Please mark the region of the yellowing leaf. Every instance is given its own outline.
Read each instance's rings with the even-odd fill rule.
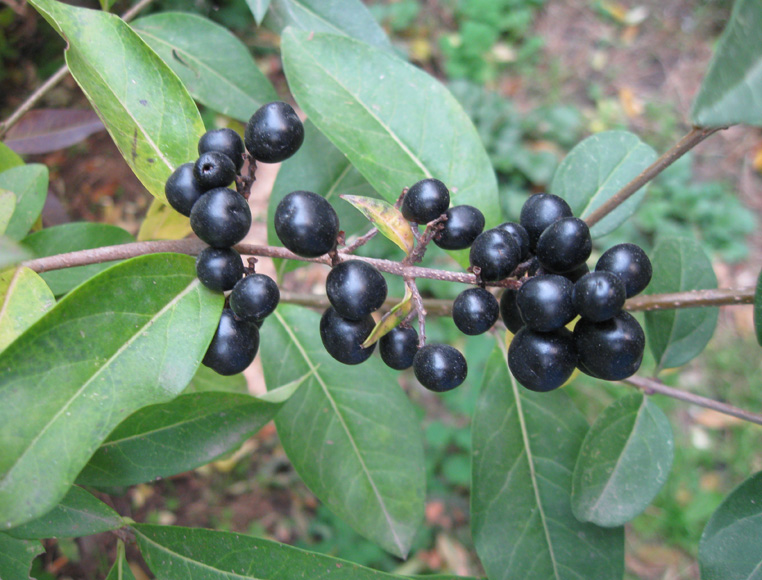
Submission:
[[[362,213],[378,228],[379,232],[393,242],[408,254],[412,251],[414,244],[414,236],[410,225],[397,208],[383,200],[359,196],[347,195],[341,195],[340,197],[351,204]]]
[[[159,199],[154,199],[149,208],[145,219],[141,225],[138,235],[138,241],[155,240],[171,240],[183,238],[191,233],[189,219],[163,203]]]
[[[389,313],[382,318],[376,325],[368,337],[362,345],[364,349],[376,343],[382,337],[398,325],[408,315],[412,308],[411,299],[412,295],[407,287],[405,295],[401,301],[391,309]]]

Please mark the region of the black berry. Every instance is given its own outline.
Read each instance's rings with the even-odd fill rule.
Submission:
[[[275,163],[283,161],[294,155],[301,146],[304,139],[304,126],[292,107],[284,102],[273,102],[264,105],[257,110],[248,122],[245,132],[245,147],[255,160],[267,163]]]
[[[411,186],[405,195],[401,208],[402,215],[409,221],[421,224],[425,224],[439,217],[447,211],[450,201],[449,192],[445,184],[436,179],[430,178],[419,181]]]
[[[320,323],[320,333],[323,344],[327,352],[338,361],[348,365],[360,364],[370,357],[375,348],[375,343],[367,348],[362,348],[362,344],[370,334],[375,326],[373,318],[369,315],[358,321],[349,320],[340,316],[333,307],[329,307],[322,316]]]
[[[633,297],[646,288],[652,278],[652,265],[647,255],[639,246],[629,243],[624,243],[612,247],[601,255],[596,266],[596,271],[607,271],[616,274],[624,283],[627,298]]]
[[[216,291],[224,291],[231,290],[242,277],[244,273],[244,267],[240,254],[232,248],[216,248],[210,247],[204,249],[198,256],[196,262],[196,270],[198,278],[204,286]]]
[[[326,291],[329,301],[340,316],[354,320],[359,320],[376,310],[382,305],[387,296],[387,283],[379,271],[373,266],[361,260],[347,260],[336,265],[327,276],[326,285]]]
[[[192,208],[198,199],[203,195],[206,190],[196,179],[194,175],[194,163],[185,163],[176,168],[167,181],[165,185],[165,195],[170,206],[183,215],[190,216]]]
[[[198,151],[199,155],[212,151],[214,151],[222,153],[232,160],[238,172],[242,168],[244,160],[244,147],[240,136],[234,130],[227,128],[221,128],[208,131],[201,137],[198,143]]]
[[[511,333],[516,334],[525,324],[520,314],[517,304],[517,298],[518,290],[511,288],[506,288],[503,293],[500,299],[500,309],[501,317],[505,325]]]
[[[580,370],[594,377],[606,380],[621,380],[634,374],[640,367],[645,345],[645,335],[638,321],[626,311],[622,311],[614,317],[602,322],[594,322],[582,317],[577,323],[574,330],[574,339],[579,358],[579,365]]]
[[[443,392],[451,390],[463,383],[467,375],[467,364],[464,356],[454,347],[444,344],[427,344],[418,350],[414,358],[413,365],[415,375],[418,381],[427,389],[437,392]]]
[[[318,257],[330,251],[334,248],[339,231],[339,220],[335,211],[328,201],[314,193],[306,191],[295,191],[285,196],[277,206],[274,217],[274,226],[278,237],[286,248],[303,257]]]
[[[397,326],[379,339],[379,349],[381,357],[384,363],[391,368],[397,370],[403,370],[412,366],[415,355],[418,349],[418,333],[414,328]]]
[[[190,216],[190,224],[195,234],[206,243],[214,247],[230,247],[241,241],[248,232],[251,226],[251,214],[250,209],[245,199],[235,191],[225,188],[216,188],[205,193],[194,206]]]
[[[590,272],[590,270],[586,262],[582,264],[573,269],[567,272],[562,273],[563,276],[568,279],[573,283],[575,283],[581,278],[585,275]]]
[[[574,307],[579,315],[594,322],[599,322],[610,319],[620,312],[625,302],[625,287],[620,278],[611,272],[601,271],[588,273],[577,281],[574,286]]]
[[[225,308],[222,313],[218,327],[203,359],[203,364],[211,368],[221,375],[231,375],[239,373],[247,368],[255,358],[259,344],[259,331],[256,325],[236,318],[232,310]]]
[[[541,193],[530,196],[522,208],[520,215],[520,223],[528,233],[530,242],[530,250],[534,250],[538,240],[543,231],[552,224],[562,218],[567,217],[572,217],[573,213],[567,202],[563,199],[551,194]]]
[[[514,337],[511,342],[508,353],[508,363],[512,374],[521,385],[533,391],[545,392],[553,390],[563,385],[571,377],[577,362],[577,357],[572,334],[567,328],[561,328],[551,332],[538,332],[525,327],[520,330]]]
[[[248,321],[260,321],[270,315],[278,305],[280,297],[280,293],[277,285],[273,279],[266,275],[255,273],[247,276],[236,283],[230,296],[230,306],[237,316]]]
[[[519,248],[511,235],[504,230],[495,228],[486,231],[479,235],[471,246],[469,258],[472,267],[479,267],[481,279],[486,282],[501,280],[511,274],[519,262]]]
[[[540,263],[546,270],[557,273],[568,272],[582,265],[590,255],[592,248],[592,242],[588,225],[582,220],[575,217],[566,217],[554,222],[542,233],[537,242],[536,249],[536,254]]]
[[[510,222],[506,222],[496,227],[504,230],[510,234],[516,242],[519,248],[520,258],[519,256],[520,261],[526,260],[530,254],[530,243],[529,236],[525,228],[518,223]]]
[[[459,205],[448,209],[445,213],[447,220],[442,223],[442,228],[434,239],[436,245],[447,250],[458,250],[468,248],[482,231],[485,224],[485,219],[481,211],[470,205]]]
[[[210,151],[202,154],[194,164],[194,175],[199,183],[207,190],[220,187],[225,187],[234,181],[236,174],[236,170],[234,162],[226,155],[222,153],[214,151]]]
[[[574,285],[567,279],[562,276],[551,274],[537,276],[526,281],[518,291],[516,302],[524,323],[530,328],[537,331],[545,332],[560,328],[572,321],[576,315],[573,300],[573,291]]]
[[[490,329],[498,319],[500,310],[497,299],[486,289],[478,287],[468,289],[460,293],[453,303],[452,315],[454,323],[460,331],[467,335],[479,335]]]

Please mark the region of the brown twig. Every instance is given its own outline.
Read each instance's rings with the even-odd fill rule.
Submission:
[[[647,396],[655,393],[663,395],[692,404],[706,408],[728,415],[732,416],[757,424],[762,425],[762,414],[746,411],[737,407],[665,385],[661,382],[657,380],[638,376],[634,376],[622,381],[643,391]]]
[[[648,295],[642,295],[629,299],[625,304],[625,309],[632,311],[647,311],[669,309],[701,307],[746,304],[750,304],[754,302],[755,287],[743,287],[732,289],[717,289],[695,290],[683,292]]]
[[[592,227],[655,177],[690,150],[711,135],[725,128],[706,128],[694,127],[691,131],[642,172],[588,216],[585,220],[588,226]]]
[[[425,323],[425,319],[427,312],[424,306],[424,302],[421,296],[414,279],[405,277],[405,283],[412,295],[413,311],[416,312],[418,321],[419,329],[418,328],[419,340],[418,345],[420,349],[426,344]]]
[[[442,222],[447,221],[447,216],[443,214],[427,224],[423,234],[417,238],[417,245],[403,261],[404,265],[411,265],[420,262],[423,258],[429,243],[433,240],[434,236],[440,231]]]
[[[361,236],[354,240],[351,244],[340,250],[340,253],[346,254],[350,254],[354,253],[357,249],[367,243],[379,233],[379,230],[375,227],[373,227],[365,234]]]

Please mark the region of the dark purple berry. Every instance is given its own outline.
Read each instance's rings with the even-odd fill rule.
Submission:
[[[415,355],[418,350],[418,333],[414,328],[397,326],[379,339],[379,349],[381,357],[384,363],[391,368],[397,370],[404,370],[412,366]]]
[[[274,217],[274,225],[277,236],[286,248],[298,255],[304,257],[317,257],[327,253],[334,248],[339,231],[339,220],[335,211],[328,201],[314,193],[306,191],[295,191],[285,196],[277,206]]]
[[[586,262],[568,272],[564,272],[562,275],[573,283],[575,283],[582,277],[590,272],[590,270]]]
[[[421,224],[425,224],[439,217],[447,211],[450,201],[449,192],[445,184],[436,179],[430,178],[419,181],[411,186],[405,195],[401,208],[402,215],[409,221]]]
[[[234,162],[226,155],[222,153],[214,151],[202,153],[194,165],[194,175],[199,184],[207,190],[230,185],[234,181],[236,174],[236,170]]]
[[[577,362],[577,357],[572,334],[567,328],[562,328],[549,332],[534,331],[526,327],[518,331],[511,341],[508,353],[508,362],[511,373],[522,386],[533,391],[546,392],[556,389],[564,384],[571,377]]]
[[[442,228],[434,239],[436,245],[447,250],[458,250],[468,248],[482,231],[485,224],[485,219],[481,211],[470,205],[459,205],[448,209],[445,213],[447,220],[442,223]]]
[[[609,271],[620,277],[625,285],[626,297],[629,298],[638,294],[646,288],[652,278],[652,265],[647,255],[639,246],[629,243],[624,243],[612,247],[603,254],[599,259],[596,266],[596,271]]]
[[[469,257],[471,266],[480,268],[481,279],[486,282],[502,280],[511,274],[519,264],[519,248],[511,235],[503,230],[495,228],[484,232],[478,236],[471,246]]]
[[[198,143],[198,151],[199,155],[209,152],[214,151],[222,153],[232,160],[235,166],[237,171],[240,171],[244,162],[244,147],[241,137],[234,130],[227,128],[221,128],[208,131],[201,137]]]
[[[326,293],[331,304],[340,316],[354,320],[359,320],[378,309],[382,305],[387,296],[387,283],[379,271],[373,266],[361,260],[347,260],[333,267],[326,280]]]
[[[375,326],[373,318],[369,315],[360,320],[356,321],[343,318],[330,306],[321,317],[320,326],[320,333],[323,344],[327,352],[335,359],[345,364],[350,365],[360,364],[370,357],[375,348],[375,343],[367,348],[362,348],[362,344],[367,338]]]
[[[500,309],[501,317],[505,325],[511,333],[516,334],[525,324],[520,314],[516,301],[518,293],[518,289],[506,288],[503,293],[500,299]]]
[[[588,225],[582,220],[575,217],[567,217],[559,220],[550,225],[541,235],[536,246],[536,254],[540,263],[546,270],[557,273],[569,272],[582,265],[590,255],[592,250],[592,242]]]
[[[490,292],[483,288],[478,287],[468,289],[460,293],[453,303],[452,317],[457,328],[466,335],[479,335],[490,329],[498,319],[500,311],[498,301]]]
[[[620,278],[611,272],[601,271],[588,273],[575,283],[573,295],[575,309],[580,316],[594,322],[599,322],[610,319],[620,312],[625,302],[625,287]]]
[[[248,151],[255,160],[267,163],[275,163],[283,161],[296,153],[303,143],[304,137],[304,126],[295,111],[290,105],[284,102],[273,102],[264,105],[254,113],[247,124],[245,132],[245,144]]]
[[[548,332],[564,326],[573,320],[576,314],[573,302],[573,291],[574,285],[567,279],[558,275],[549,274],[537,276],[526,281],[518,291],[516,302],[524,323],[530,328],[537,331]]]
[[[216,291],[224,291],[231,290],[242,277],[244,273],[244,266],[240,254],[232,248],[216,248],[210,247],[204,249],[198,256],[196,262],[196,270],[198,278],[204,286]]]
[[[418,381],[426,388],[435,392],[444,392],[454,389],[464,382],[467,376],[467,365],[465,357],[454,347],[444,344],[427,344],[418,350],[414,358],[413,365],[415,375]]]
[[[261,321],[272,313],[279,303],[280,293],[277,285],[273,279],[266,275],[255,273],[245,277],[236,284],[230,296],[230,307],[238,317],[250,321]]]
[[[225,308],[222,313],[218,327],[203,359],[202,363],[222,375],[231,375],[239,373],[246,369],[255,358],[259,344],[259,331],[256,325],[236,318],[232,310]]]
[[[248,204],[244,198],[234,190],[223,188],[216,188],[205,193],[194,206],[190,216],[190,224],[195,234],[206,243],[214,247],[230,247],[241,241],[247,234],[251,226],[251,213]]]
[[[520,257],[519,260],[522,261],[526,260],[530,254],[530,245],[529,236],[525,228],[518,223],[510,222],[506,222],[496,227],[506,231],[514,238],[519,248]]]
[[[185,163],[176,168],[167,181],[165,185],[165,195],[170,206],[183,215],[189,216],[196,201],[203,195],[206,190],[196,179],[194,175],[194,163]]]
[[[530,196],[522,208],[520,215],[520,223],[525,229],[529,236],[530,246],[530,250],[533,251],[541,234],[544,230],[555,222],[565,217],[572,217],[573,213],[567,202],[563,199],[554,195],[545,193],[541,193]]]
[[[574,339],[579,358],[579,369],[587,374],[605,380],[621,380],[634,374],[640,368],[645,346],[645,335],[638,321],[626,311],[622,311],[614,317],[602,322],[594,322],[582,317],[577,323],[574,330]]]

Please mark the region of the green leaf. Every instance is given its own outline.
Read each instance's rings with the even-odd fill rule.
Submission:
[[[225,392],[239,394],[249,394],[248,385],[244,374],[240,373],[235,375],[227,376],[220,375],[205,365],[199,366],[188,387],[184,390],[184,394],[203,392]]]
[[[95,453],[77,478],[78,484],[105,487],[126,486],[170,476],[197,468],[219,458],[236,448],[274,417],[281,405],[263,402],[249,395],[220,392],[200,392],[181,395],[171,402],[144,407],[119,424]]]
[[[135,21],[132,26],[144,40],[180,78],[194,98],[208,107],[245,123],[260,106],[278,99],[278,95],[267,77],[261,72],[246,46],[225,28],[205,18],[194,14],[177,12],[166,12],[141,18]]]
[[[246,0],[247,4],[251,11],[257,25],[260,26],[265,17],[270,6],[271,0]]]
[[[20,240],[25,236],[40,216],[47,195],[48,183],[48,169],[44,165],[36,164],[30,164],[12,168],[0,173],[0,190],[5,190],[13,192],[16,198],[14,212],[7,225],[4,235],[14,240]]]
[[[624,573],[624,528],[606,529],[578,521],[573,515],[571,505],[572,472],[575,460],[588,427],[586,421],[563,390],[546,393],[533,392],[519,386],[508,370],[505,353],[496,347],[487,363],[483,383],[472,425],[472,470],[471,527],[477,552],[490,579],[561,580],[585,578],[600,580],[621,580]]]
[[[643,142],[634,134],[624,131],[607,131],[588,137],[572,149],[555,172],[550,188],[550,192],[563,198],[568,202],[576,216],[584,219],[656,160],[657,154],[653,148]],[[592,237],[600,237],[614,230],[633,214],[644,197],[646,189],[644,187],[591,228]]]
[[[114,564],[105,580],[135,580],[135,577],[125,558],[125,550],[123,542],[120,539],[117,544],[117,555]]]
[[[758,344],[762,347],[762,272],[761,270],[757,283],[754,300],[754,322]]]
[[[703,532],[699,545],[698,561],[702,580],[757,580],[762,566],[762,544],[759,540],[762,535],[762,472],[758,472],[740,485],[726,498],[712,516]]]
[[[15,210],[16,206],[16,197],[13,192],[5,190],[0,190],[0,235],[4,234]]]
[[[39,275],[24,266],[0,272],[0,353],[36,321],[55,305],[55,297],[50,289]]]
[[[454,204],[470,204],[482,210],[489,225],[496,225],[501,220],[495,174],[476,130],[460,105],[445,87],[428,74],[393,55],[350,38],[327,34],[312,34],[287,29],[282,40],[284,68],[294,96],[313,122],[347,157],[381,196],[391,203],[395,202],[403,189],[424,178],[436,177],[449,187]]]
[[[133,237],[126,231],[119,227],[107,224],[79,222],[49,227],[37,232],[33,233],[22,240],[22,245],[30,249],[36,257],[42,257],[81,250],[90,249],[133,242]],[[41,273],[41,277],[50,287],[56,296],[63,295],[81,283],[116,263],[114,262],[99,263]]]
[[[0,141],[0,173],[8,169],[19,166],[24,165],[22,158],[6,145]]]
[[[404,320],[412,309],[412,294],[407,284],[405,287],[405,294],[402,300],[393,307],[375,326],[362,345],[364,349],[374,344]]]
[[[646,312],[645,318],[648,342],[657,364],[661,368],[671,368],[684,365],[701,353],[715,331],[718,315],[718,308],[685,308],[679,309]],[[650,294],[667,293],[716,288],[717,280],[710,261],[699,243],[689,238],[666,238],[658,243],[653,253],[653,278],[645,293]]]
[[[4,580],[28,580],[30,577],[30,571],[33,559],[37,556],[45,551],[42,545],[39,541],[31,541],[14,538],[4,533],[0,532],[0,577]]]
[[[671,469],[674,453],[674,442],[672,430],[666,417],[659,407],[641,393],[635,393],[616,400],[603,411],[586,435],[579,453],[574,471],[572,491],[572,508],[575,516],[581,521],[608,527],[620,526],[634,518],[648,506],[665,482]]]
[[[22,539],[37,539],[79,537],[95,534],[119,528],[125,525],[121,517],[110,507],[80,487],[73,486],[59,504],[51,510],[40,517],[25,524],[11,530],[7,533],[14,537]]]
[[[364,4],[358,0],[272,0],[264,25],[282,35],[287,26],[306,32],[321,32],[349,36],[379,48],[391,52],[393,48],[387,36]]]
[[[399,387],[396,376],[377,358],[373,357],[359,367],[342,365],[327,354],[320,338],[318,314],[297,306],[281,305],[262,329],[261,351],[266,383],[269,389],[312,373],[276,416],[276,425],[281,442],[296,470],[310,489],[331,509],[358,532],[392,553],[405,556],[423,516],[425,479],[422,436],[413,408],[407,396]]]
[[[184,216],[158,199],[154,199],[148,209],[146,216],[141,224],[137,237],[139,241],[156,240],[166,240],[181,239],[192,233],[188,217]]]
[[[378,229],[380,233],[393,242],[407,254],[413,250],[415,241],[414,235],[409,222],[405,219],[400,211],[392,205],[383,200],[351,195],[341,195],[340,197],[358,210]]]
[[[204,126],[195,104],[181,81],[161,59],[129,26],[116,16],[102,12],[69,6],[54,0],[31,0],[32,4],[68,43],[66,62],[72,75],[92,104],[128,164],[149,192],[159,199],[165,200],[164,186],[167,179],[176,167],[197,157],[197,140],[204,132]]]
[[[29,251],[4,236],[0,236],[0,270],[20,263],[32,257]]]
[[[757,0],[737,0],[719,43],[716,51],[692,108],[691,117],[694,124],[703,127],[722,127],[739,123],[744,123],[758,126],[762,125],[762,102],[759,97],[762,92],[762,7]]]
[[[91,455],[119,422],[140,407],[170,400],[185,388],[204,354],[216,328],[222,307],[222,294],[214,293],[202,286],[196,277],[194,259],[188,255],[154,254],[131,259],[106,270],[74,290],[0,354],[0,448],[0,527],[7,528],[27,522],[53,508],[63,497]]]

